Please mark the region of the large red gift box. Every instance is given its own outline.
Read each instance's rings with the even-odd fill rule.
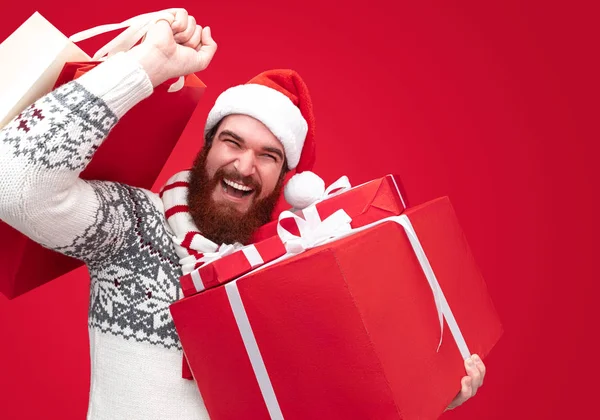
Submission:
[[[296,419],[319,418],[344,419],[432,419],[438,417],[460,390],[460,380],[465,374],[463,360],[474,352],[485,358],[503,331],[485,285],[448,199],[441,198],[420,206],[408,209],[405,213],[357,230],[349,236],[263,267],[229,283],[184,299],[171,305],[171,310],[187,359],[212,419]]]
[[[344,176],[330,186],[331,195],[327,194],[322,201],[318,202],[315,206],[321,219],[325,219],[339,209],[343,209],[352,219],[352,227],[357,228],[368,224],[380,219],[401,214],[407,205],[398,176],[388,175],[351,188]],[[278,221],[275,220],[260,227],[253,235],[253,242],[257,242],[276,235]],[[297,234],[297,230],[292,219],[283,221],[283,226],[288,230]],[[302,211],[296,212],[302,217]],[[341,189],[332,188],[339,185]]]
[[[206,88],[205,84],[193,74],[185,77],[183,88],[175,92],[167,92],[174,79],[156,87],[153,94],[130,110],[113,129],[81,176],[85,179],[115,181],[142,188],[150,189],[182,133]],[[82,265],[81,261],[66,256],[39,245],[0,220],[0,236],[2,240],[0,247],[0,292],[10,299],[21,295]],[[58,86],[76,78],[96,66],[99,62],[82,62],[80,63],[66,63],[57,81]]]

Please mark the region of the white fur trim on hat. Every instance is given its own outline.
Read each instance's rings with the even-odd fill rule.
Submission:
[[[205,134],[223,118],[229,115],[236,114],[248,115],[263,123],[283,145],[289,169],[294,169],[298,164],[303,146],[308,130],[308,126],[299,109],[287,96],[276,90],[263,85],[255,84],[246,84],[230,88],[223,92],[217,99],[214,106],[209,113],[205,129]]]

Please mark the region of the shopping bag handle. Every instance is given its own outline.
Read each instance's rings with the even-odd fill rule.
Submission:
[[[126,28],[127,29],[116,37],[96,52],[92,58],[95,61],[104,59],[123,51],[127,51],[145,36],[151,26],[160,20],[166,20],[171,24],[175,17],[167,11],[158,11],[139,15],[126,20],[120,23],[100,25],[77,33],[72,36],[68,39],[75,43],[115,30]]]
[[[92,58],[93,61],[104,60],[120,52],[128,51],[142,39],[147,33],[151,26],[160,20],[166,20],[171,24],[174,20],[174,15],[167,10],[157,12],[153,12],[139,15],[131,18],[120,23],[100,25],[77,33],[68,38],[75,43],[112,31],[125,28],[125,30],[97,51]],[[168,88],[168,92],[175,92],[181,90],[184,85],[184,77],[181,77]]]

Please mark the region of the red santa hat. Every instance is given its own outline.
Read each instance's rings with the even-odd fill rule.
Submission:
[[[311,170],[315,159],[314,120],[312,103],[307,86],[297,72],[292,70],[278,69],[266,71],[256,76],[245,84],[232,87],[223,92],[217,99],[214,106],[209,113],[205,128],[205,134],[209,131],[225,117],[234,114],[248,115],[263,123],[283,145],[288,167],[296,170],[296,174],[285,187],[285,197],[289,204],[299,209],[306,206],[306,191],[313,191],[313,185],[309,185],[310,181],[302,181],[311,177],[297,177],[301,172]]]

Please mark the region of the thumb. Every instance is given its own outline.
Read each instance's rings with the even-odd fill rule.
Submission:
[[[217,50],[217,45],[212,36],[210,27],[207,26],[203,28],[201,35],[201,41],[200,45],[196,48],[197,54],[198,66],[196,66],[200,69],[196,71],[203,70],[209,65],[215,54]]]

